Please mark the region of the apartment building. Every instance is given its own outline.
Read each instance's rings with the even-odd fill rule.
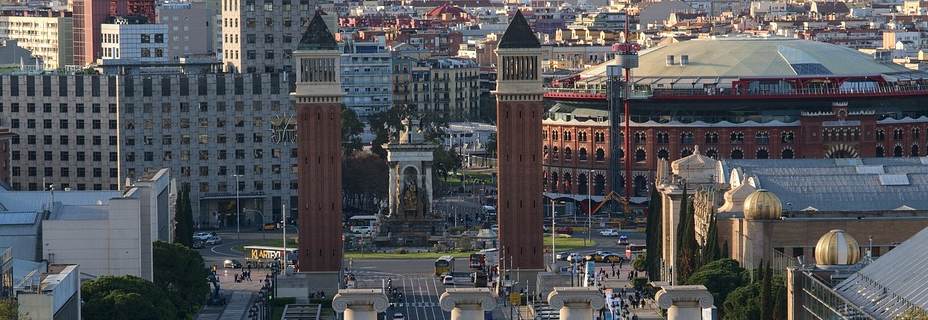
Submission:
[[[136,179],[160,168],[170,168],[180,187],[190,188],[195,220],[202,226],[228,225],[234,218],[236,197],[241,201],[243,226],[280,220],[282,204],[296,209],[296,171],[295,122],[293,108],[289,98],[290,79],[280,74],[175,74],[149,75],[0,75],[0,127],[10,127],[10,184],[14,190],[44,190],[43,185],[55,184],[57,190],[122,190],[124,181]]]
[[[344,93],[343,101],[345,106],[352,109],[358,116],[365,117],[389,110],[393,102],[392,83],[391,79],[392,71],[392,60],[390,52],[386,49],[386,42],[382,36],[372,41],[363,42],[359,41],[345,41],[344,46],[344,53],[341,57],[341,80]]]
[[[144,17],[147,22],[155,22],[155,0],[74,0],[69,2],[73,7],[73,42],[74,64],[81,66],[92,64],[102,56],[101,39],[101,25],[112,17],[121,16]]]
[[[338,30],[333,28],[337,19],[331,2],[327,0],[301,0],[297,1],[283,0],[223,0],[221,5],[222,61],[227,72],[253,73],[258,72],[272,73],[290,71],[292,63],[291,55],[298,45],[301,36],[314,12],[319,9],[334,13],[325,17],[331,30]]]
[[[423,112],[439,112],[453,119],[463,119],[477,115],[480,92],[479,66],[473,60],[457,58],[434,58],[419,60],[408,57],[397,57],[394,66],[394,87],[396,91],[394,98],[397,102],[410,105]]]
[[[44,69],[56,69],[73,63],[72,18],[61,13],[49,9],[47,10],[20,10],[4,11],[0,17],[0,40],[16,39],[19,46],[30,51],[34,57],[40,58]]]

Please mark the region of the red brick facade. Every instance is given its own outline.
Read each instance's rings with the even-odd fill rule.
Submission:
[[[296,269],[301,272],[335,272],[340,270],[343,253],[342,224],[342,210],[341,133],[341,105],[336,103],[298,103],[296,107],[297,111],[298,152],[299,216],[298,220],[299,234],[299,264]]]
[[[542,143],[541,138],[537,133],[541,131],[542,117],[544,110],[542,101],[500,101],[497,106],[498,177],[498,213],[499,235],[501,246],[501,258],[508,267],[511,262],[512,269],[544,269],[543,252],[543,214],[543,207],[539,195],[542,191],[542,177],[541,154],[537,146]]]
[[[759,124],[755,126],[742,125],[722,126],[676,125],[632,126],[632,158],[637,160],[633,165],[633,189],[636,196],[645,196],[648,183],[657,165],[657,159],[667,157],[671,162],[691,153],[695,145],[699,145],[701,153],[718,158],[771,159],[790,158],[903,157],[928,155],[928,141],[925,136],[928,125],[926,119],[878,120],[873,113],[847,114],[847,109],[837,109],[833,112],[817,114],[803,114],[798,122],[771,125]],[[545,192],[587,194],[587,177],[593,169],[592,195],[603,195],[612,190],[607,177],[608,163],[612,158],[608,148],[609,136],[608,122],[564,123],[546,120],[542,128],[544,176]]]

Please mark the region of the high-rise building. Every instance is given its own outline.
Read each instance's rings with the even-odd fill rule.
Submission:
[[[297,271],[330,274],[340,272],[343,252],[342,225],[341,131],[342,95],[339,67],[340,53],[333,35],[326,26],[321,14],[317,12],[302,37],[295,55],[298,66],[296,89],[293,94],[297,116],[299,188],[299,219],[298,226],[300,242]]]
[[[518,10],[500,41],[497,49],[499,72],[495,94],[497,98],[498,158],[498,216],[501,265],[511,266],[512,272],[525,274],[519,276],[524,279],[531,279],[533,274],[545,270],[542,231],[542,207],[541,198],[542,190],[541,149],[537,147],[541,142],[541,123],[544,111],[541,71],[541,46],[522,14]]]
[[[332,13],[326,20],[336,19],[331,3],[322,3],[323,0],[303,0],[297,1],[281,0],[256,2],[255,0],[230,0],[222,2],[222,59],[226,71],[247,73],[291,71],[292,53],[297,47],[299,41],[298,37],[306,27],[314,11],[321,9]]]
[[[72,63],[73,53],[72,32],[72,17],[66,15],[62,12],[55,11],[50,9],[40,10],[5,11],[3,16],[0,16],[0,40],[16,39],[19,46],[30,51],[33,56],[42,59],[43,69],[56,69]]]
[[[123,190],[126,179],[135,180],[161,168],[169,168],[180,187],[189,187],[195,222],[204,227],[232,226],[236,219],[236,195],[241,205],[240,225],[250,228],[256,224],[280,220],[284,203],[293,213],[297,202],[295,117],[289,95],[287,77],[276,74],[235,74],[219,73],[197,74],[168,73],[164,74],[98,75],[0,75],[0,129],[0,146],[0,170],[0,181],[7,172],[10,186],[15,190],[43,190],[42,184],[54,184],[58,190]],[[11,144],[5,157],[2,145],[4,138]],[[9,159],[9,165],[3,166],[4,159]]]

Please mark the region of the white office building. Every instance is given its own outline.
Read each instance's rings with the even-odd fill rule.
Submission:
[[[345,106],[351,108],[358,116],[365,117],[385,111],[391,107],[393,102],[392,65],[391,53],[387,50],[384,37],[379,37],[375,40],[368,42],[347,41],[344,45],[344,53],[341,58],[341,74],[342,87],[345,93],[343,100]]]
[[[155,64],[167,62],[170,55],[168,51],[168,24],[155,24],[137,23],[130,18],[115,18],[112,24],[101,24],[101,44],[102,54],[101,63],[106,64]]]

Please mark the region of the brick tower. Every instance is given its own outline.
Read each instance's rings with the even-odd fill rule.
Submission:
[[[518,275],[522,283],[519,287],[534,286],[534,274],[544,270],[542,185],[541,132],[543,110],[543,94],[540,65],[541,46],[522,14],[518,10],[498,44],[497,55],[497,108],[498,193],[498,216],[500,252],[501,263],[516,273],[526,273]]]
[[[327,279],[333,277],[333,285],[337,283],[343,255],[342,232],[341,120],[342,96],[339,73],[339,49],[333,36],[318,11],[310,23],[293,55],[296,74],[296,88],[293,97],[297,114],[299,220],[299,253],[297,269],[300,273],[312,273]]]

